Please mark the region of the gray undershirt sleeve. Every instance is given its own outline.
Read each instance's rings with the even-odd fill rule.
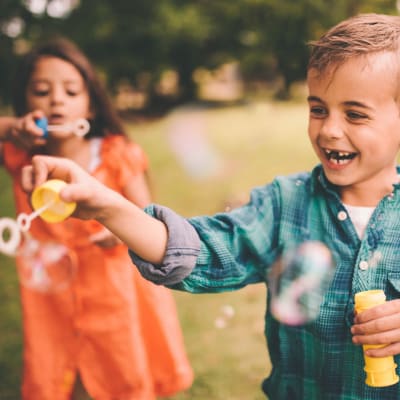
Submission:
[[[139,270],[142,276],[156,284],[165,285],[172,285],[181,281],[190,274],[194,267],[198,256],[200,252],[200,239],[194,227],[184,218],[180,216],[167,207],[157,205],[153,205],[146,209],[147,213],[160,220],[167,226],[168,232],[168,240],[166,254],[161,264],[155,265],[148,262],[136,255],[133,251],[129,250],[129,254],[133,262]]]

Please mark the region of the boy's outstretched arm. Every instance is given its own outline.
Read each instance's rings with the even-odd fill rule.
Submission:
[[[132,251],[145,260],[153,264],[160,264],[164,258],[168,240],[168,232],[164,223],[151,217],[131,202],[119,194],[105,186],[72,161],[67,159],[55,157],[37,155],[32,158],[32,164],[24,168],[22,172],[22,186],[27,192],[31,192],[34,188],[49,179],[61,179],[69,184],[60,193],[61,199],[68,202],[77,202],[77,208],[72,216],[82,219],[95,219],[106,227],[124,242]]]

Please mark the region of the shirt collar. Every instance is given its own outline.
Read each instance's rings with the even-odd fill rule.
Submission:
[[[338,194],[337,186],[328,181],[325,175],[321,164],[319,164],[312,170],[311,189],[314,194],[318,192],[322,189],[323,191],[328,192],[337,196]],[[394,187],[393,193],[399,191],[400,187],[400,165],[396,167],[399,177],[399,181],[393,184],[393,189]]]
[[[318,193],[322,190],[325,192],[334,193],[337,197],[338,195],[337,190],[337,186],[332,184],[326,177],[325,175],[321,164],[319,164],[312,170],[311,179],[311,189],[314,194]]]

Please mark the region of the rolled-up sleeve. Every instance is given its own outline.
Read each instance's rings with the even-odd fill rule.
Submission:
[[[165,285],[173,285],[180,282],[191,273],[196,264],[197,258],[200,252],[200,239],[194,227],[184,218],[175,213],[169,208],[153,204],[145,209],[148,214],[162,221],[166,226],[168,230],[168,241],[165,256],[161,264],[155,265],[144,260],[134,253],[133,251],[129,250],[129,254],[133,262],[137,267],[144,278],[151,281],[156,284]]]

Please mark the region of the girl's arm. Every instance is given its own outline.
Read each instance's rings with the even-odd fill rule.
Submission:
[[[22,172],[22,184],[25,190],[30,192],[37,186],[52,178],[63,180],[69,184],[60,192],[60,197],[67,202],[76,202],[78,207],[74,213],[76,217],[83,219],[95,219],[116,235],[134,252],[143,259],[155,264],[160,264],[164,257],[168,239],[168,232],[164,223],[148,215],[139,207],[126,198],[105,186],[69,159],[37,155],[32,158],[32,165],[24,168]]]
[[[7,140],[10,136],[12,128],[15,126],[17,119],[14,117],[1,116],[3,117],[0,117],[0,142]]]
[[[4,116],[0,118],[0,165],[4,164],[3,163],[3,153],[4,149],[3,142],[7,140],[9,138],[10,132],[15,123],[16,119],[12,117],[8,117]]]

